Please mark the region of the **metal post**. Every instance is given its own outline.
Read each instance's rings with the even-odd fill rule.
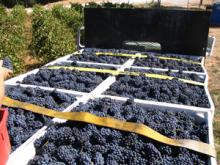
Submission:
[[[158,5],[156,6],[160,7],[161,5],[161,0],[158,0]]]
[[[200,0],[200,5],[204,4],[203,3],[203,0]]]
[[[83,26],[79,28],[77,34],[77,50],[79,50],[85,47],[85,46],[81,44],[81,31],[84,30],[84,26]]]
[[[200,0],[199,8],[202,6],[203,2],[203,0]]]

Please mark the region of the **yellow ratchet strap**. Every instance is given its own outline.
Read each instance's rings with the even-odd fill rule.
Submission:
[[[206,84],[199,82],[191,80],[183,79],[170,76],[158,74],[148,73],[142,73],[145,77],[160,79],[169,80],[176,79],[174,78],[178,79],[178,80],[188,84],[203,86]],[[123,71],[125,72],[120,72],[120,74],[127,75],[139,76],[141,74],[140,72],[135,72]]]
[[[176,78],[175,77],[165,75],[155,74],[148,73],[144,73],[146,77],[153,78],[162,79],[166,79],[170,80],[174,79]],[[191,80],[184,79],[178,78],[175,79],[178,79],[180,81],[184,82],[185,83],[195,85],[204,86],[204,83],[199,82]]]
[[[68,66],[48,66],[47,69],[63,69],[76,70],[84,72],[89,72],[104,73],[108,73],[114,75],[120,75],[118,74],[125,75],[129,75],[138,76],[142,73],[138,72],[121,71],[115,70],[105,69],[89,68],[80,67]],[[166,79],[170,80],[174,79],[175,77],[168,76],[159,74],[147,73],[143,73],[146,77],[160,79]],[[175,78],[177,79],[185,83],[195,85],[204,86],[204,83],[198,82],[191,80],[183,79],[179,78]]]
[[[96,55],[102,55],[117,56],[132,57],[146,58],[150,56],[147,55],[144,55],[139,53],[135,54],[120,53],[104,52],[97,52]],[[172,57],[156,56],[154,57],[156,57],[163,60],[170,60],[177,61],[181,61],[186,63],[199,64],[201,65],[201,62],[199,62],[191,60],[181,59]]]
[[[201,62],[199,62],[191,60],[182,59],[170,57],[158,56],[159,59],[168,60],[181,61],[182,62],[196,64],[200,64],[201,66]]]
[[[128,122],[109,117],[100,117],[90,113],[86,112],[60,112],[42,107],[28,103],[15,100],[12,99],[8,97],[4,97],[3,104],[4,105],[9,107],[18,108],[19,108],[36,113],[48,116],[62,119],[67,120],[83,122],[93,124],[100,126],[107,127],[124,131],[136,133],[138,134],[162,143],[178,147],[183,147],[194,151],[214,157],[216,157],[216,152],[214,148],[214,147],[209,144],[193,140],[183,139],[172,139],[165,136],[161,134],[147,126],[143,124],[131,122]]]
[[[117,75],[121,72],[120,71],[107,69],[103,69],[91,68],[80,67],[68,66],[48,66],[47,69],[62,69],[75,70],[85,72],[89,72],[104,73],[108,73],[113,75]]]
[[[79,52],[74,52],[73,55],[81,55],[81,53]]]
[[[105,52],[96,52],[96,54],[97,56],[102,55],[114,56],[129,57],[147,57],[147,55],[135,54],[120,53]]]

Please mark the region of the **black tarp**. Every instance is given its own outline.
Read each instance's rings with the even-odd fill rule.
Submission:
[[[192,55],[199,56],[205,56],[208,35],[209,25],[209,18],[210,12],[206,11],[179,10],[161,9],[117,9],[95,8],[86,8],[84,12],[85,12],[84,24],[85,28],[85,47],[108,48],[114,48],[119,49],[123,48],[124,41],[141,41],[156,42],[161,44],[161,53],[171,53]]]

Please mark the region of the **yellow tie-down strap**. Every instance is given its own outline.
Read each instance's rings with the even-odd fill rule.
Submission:
[[[118,75],[120,74],[125,75],[129,75],[138,76],[142,74],[143,75],[150,78],[162,79],[166,79],[170,80],[174,79],[178,79],[178,80],[188,84],[203,86],[204,86],[204,83],[199,82],[191,80],[183,79],[170,76],[162,75],[161,74],[145,73],[136,72],[122,71],[106,69],[89,68],[80,67],[68,66],[49,66],[46,68],[42,68],[45,69],[61,69],[76,70],[85,72],[89,72],[104,73],[108,73],[114,75]]]
[[[136,58],[137,57],[142,58],[146,58],[149,56],[138,53],[134,54],[120,53],[105,52],[97,52],[95,53],[98,57],[100,55],[115,56],[127,57]]]
[[[71,55],[81,55],[81,54],[78,50],[77,52],[75,52]]]
[[[215,149],[212,145],[198,141],[185,139],[172,139],[165,136],[161,134],[147,126],[143,124],[119,120],[111,117],[100,117],[90,113],[86,112],[60,112],[42,107],[32,104],[15,100],[12,99],[8,97],[4,97],[3,101],[3,105],[10,107],[17,108],[19,108],[36,113],[52,117],[66,120],[77,121],[93,124],[100,126],[107,127],[124,131],[136,133],[138,134],[162,143],[173,146],[179,147],[183,147],[200,153],[208,155],[212,157],[216,157],[216,153]]]
[[[41,68],[44,69],[62,69],[75,70],[85,72],[89,72],[104,73],[108,73],[113,75],[117,75],[120,74],[120,71],[116,70],[105,69],[91,68],[80,67],[68,66],[49,66],[45,68]]]
[[[191,80],[190,80],[179,78],[174,77],[165,75],[157,74],[149,73],[145,73],[135,72],[123,71],[125,72],[120,72],[120,74],[129,75],[131,75],[138,76],[142,74],[143,75],[146,77],[160,79],[169,80],[176,79],[185,83],[195,85],[204,86],[205,84],[203,83]]]
[[[147,58],[150,56],[139,53],[134,54],[120,53],[104,52],[96,52],[97,57],[98,56],[101,55],[116,56],[128,57],[137,58],[135,57],[142,58]],[[201,62],[199,62],[191,60],[176,58],[172,57],[156,56],[154,56],[162,60],[168,60],[179,61],[187,63],[196,64],[202,65],[201,64]]]

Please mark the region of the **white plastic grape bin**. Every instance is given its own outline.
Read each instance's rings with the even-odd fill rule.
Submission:
[[[13,153],[10,156],[10,158],[7,164],[8,165],[15,165],[13,164],[25,165],[35,156],[36,152],[34,145],[35,140],[41,137],[45,134],[47,130],[47,126],[45,126],[40,130],[33,136],[20,147]],[[207,143],[208,143],[213,146],[214,146],[213,131],[212,122],[212,118],[210,112],[197,111],[195,111],[182,108],[175,109],[177,108],[173,108],[168,110],[175,111],[185,111],[190,115],[194,115],[197,117],[197,121],[201,120],[205,120],[208,124],[209,134],[208,132]],[[126,98],[113,97],[105,95],[99,95],[101,96],[94,97],[91,99],[95,99],[107,97],[113,99],[118,100],[116,101],[122,102],[126,101]],[[136,100],[135,101],[136,103],[144,107],[150,107],[153,105],[146,103],[148,102],[143,102],[141,103]],[[210,157],[208,161],[209,164],[212,165],[216,165],[216,159]],[[160,105],[156,106],[154,104],[154,108],[159,108],[161,109],[166,108],[168,107],[158,106]],[[55,124],[56,123],[62,121],[58,120],[54,119]],[[61,120],[63,121],[61,122],[65,122],[65,120]],[[85,104],[88,100],[84,102]],[[71,109],[67,110],[70,111],[71,111]]]
[[[210,51],[207,51],[208,47],[207,46],[206,52],[206,56],[212,56],[214,49],[216,41],[216,37],[214,36],[210,36],[208,37],[213,39],[213,41],[211,47],[210,49],[209,47]]]
[[[205,62],[205,58],[203,57],[193,56],[189,56],[192,57],[200,61],[201,62],[201,66],[203,71],[201,72],[193,71],[189,71],[183,70],[183,73],[187,73],[190,74],[190,73],[199,75],[200,76],[205,78],[204,82],[206,86],[207,84],[208,86],[208,75],[206,70],[204,66]],[[148,67],[138,66],[133,65],[134,61],[133,59],[132,66],[131,64],[130,68],[138,69],[149,70],[149,69],[157,71],[168,71],[168,69],[152,67]],[[120,65],[113,64],[99,63],[92,61],[87,62],[85,61],[77,61],[77,63],[86,64],[96,64],[101,66],[105,66],[120,67]],[[58,62],[70,62],[72,61],[68,58],[71,56],[67,56],[64,60],[63,58],[61,61]],[[179,57],[189,57],[188,55],[184,55],[172,54]],[[178,70],[173,69],[169,70],[173,72],[178,72]],[[83,49],[82,48],[79,52],[81,53],[85,50]],[[155,54],[153,53],[148,53],[151,54]],[[164,57],[166,55],[165,53]]]
[[[206,94],[208,98],[210,106],[210,108],[203,108],[199,107],[191,106],[176,104],[168,103],[164,103],[156,101],[148,101],[153,104],[151,105],[156,105],[160,104],[169,107],[183,107],[187,109],[191,109],[195,110],[210,111],[213,117],[214,113],[214,109],[215,110],[214,104],[210,95],[207,84],[208,80],[208,75],[206,72],[206,77],[205,81],[206,85],[204,86]],[[109,76],[109,77],[102,82],[102,83],[97,86],[98,87],[91,92],[90,93],[91,95],[95,95],[100,94],[104,92],[116,81],[116,77],[114,76]],[[90,64],[100,66],[112,66],[118,68],[117,70],[123,71],[126,69],[131,68],[132,65],[134,61],[134,59],[130,59],[122,65],[116,65],[99,63],[89,62],[83,62],[79,61],[79,63],[83,64]],[[5,84],[9,85],[13,85],[20,84],[16,82],[18,81],[22,81],[24,77],[25,77],[30,74],[34,74],[38,72],[39,70],[40,69],[36,69],[6,81]],[[60,63],[68,61],[67,59],[73,54],[71,54],[60,58],[45,65],[45,66],[52,65],[57,64],[55,63]],[[32,85],[21,84],[21,86],[30,86],[34,87],[36,86]],[[79,94],[83,92],[81,92],[74,91],[74,93],[79,93]],[[66,92],[70,90],[64,90],[62,89],[63,92]],[[48,87],[41,87],[45,89]],[[141,69],[143,68],[139,67],[137,67]],[[199,75],[204,75],[203,73]],[[163,70],[163,69],[161,70],[166,71],[168,70]],[[80,50],[81,52],[84,50]],[[157,70],[159,69],[157,68],[156,68]]]
[[[38,88],[45,90],[51,91],[56,89],[59,93],[60,92],[71,94],[77,96],[77,100],[65,109],[62,111],[68,111],[72,109],[72,108],[76,106],[81,102],[86,102],[95,95],[103,93],[106,89],[107,90],[112,83],[115,82],[115,78],[114,76],[110,76],[104,80],[103,81],[103,82],[98,85],[97,86],[94,90],[89,93],[81,92],[70,90],[53,88],[49,87],[44,87],[40,86],[23,84],[17,83],[17,81],[22,81],[24,77],[25,77],[30,74],[34,74],[38,72],[39,70],[40,69],[36,69],[31,71],[13,78],[6,81],[5,80],[5,84],[6,88],[10,86],[14,86],[18,85],[25,88],[27,87]],[[37,137],[41,132],[45,130],[47,126],[44,126],[35,133],[11,154],[9,161],[9,165],[11,160],[11,156],[12,157],[23,148],[25,147]],[[60,61],[65,61],[65,58],[67,58],[71,55],[67,55],[67,56],[60,58],[47,64],[48,65],[52,65]],[[119,71],[123,71],[127,66],[128,65],[130,65],[130,60],[128,60],[125,64],[121,65],[118,69]]]
[[[70,109],[71,109],[76,106],[81,102],[83,101],[83,98],[85,98],[85,93],[81,93],[73,91],[68,91],[68,92],[65,90],[59,89],[55,89],[59,92],[62,93],[64,93],[69,94],[75,97],[77,99],[72,103],[70,103],[70,105],[66,107],[61,111],[64,111]],[[55,90],[54,88],[45,88],[34,86],[30,86],[33,88],[39,88],[45,91],[51,91]],[[6,87],[6,89],[15,86],[13,85],[6,85],[5,89]],[[35,137],[35,132],[34,134],[29,138]],[[20,87],[26,88],[26,86],[22,86]]]
[[[179,104],[165,103],[154,101],[135,99],[135,102],[144,106],[151,106],[161,108],[166,108],[172,111],[184,110],[190,113],[196,113],[202,115],[208,123],[209,127],[209,134],[208,141],[212,145],[214,145],[213,134],[212,121],[214,113],[214,105],[209,93],[207,85],[206,84],[204,88],[210,104],[211,108],[203,108],[192,106],[181,105]],[[115,96],[102,95],[116,80],[116,76],[109,76],[92,91],[89,93],[81,92],[72,90],[60,89],[55,89],[60,92],[67,93],[79,96],[75,102],[63,111],[70,111],[80,103],[86,103],[89,99],[103,97],[108,97],[120,101],[124,101],[128,98]],[[7,164],[13,164],[11,165],[18,164],[26,164],[35,154],[35,150],[33,144],[34,141],[41,136],[43,136],[46,130],[47,126],[44,126],[25,142],[12,153],[11,154],[9,160]],[[21,75],[8,80],[5,83],[5,85],[19,85],[23,87],[31,87],[35,88],[38,87],[44,90],[54,90],[55,88],[23,84],[17,83],[17,81],[22,81],[24,77],[28,75],[37,73],[40,69],[36,69]],[[132,65],[135,59],[130,59],[122,65],[118,65],[102,63],[77,61],[77,63],[86,64],[91,64],[95,66],[109,66],[116,67],[118,71],[123,71],[128,68],[134,67]],[[53,65],[57,63],[66,62],[72,62],[67,59],[74,54],[69,54],[45,65]],[[199,73],[195,72],[195,73],[205,77],[205,83],[207,84],[208,79],[207,81],[208,75],[203,65],[205,73]],[[210,160],[210,164],[215,165],[216,163],[216,159],[212,158]],[[59,122],[64,121],[59,119],[54,119],[53,122]],[[151,68],[157,70],[161,68]],[[80,50],[81,53],[84,50]],[[141,69],[143,67],[137,67]],[[163,69],[161,70],[168,71]],[[188,71],[183,71],[186,72]]]

